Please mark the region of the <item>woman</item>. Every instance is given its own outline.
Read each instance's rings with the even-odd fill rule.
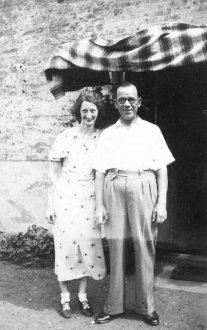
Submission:
[[[55,272],[57,276],[61,293],[61,314],[67,318],[71,317],[70,300],[70,293],[68,289],[68,281],[75,279],[79,279],[79,289],[78,296],[80,309],[85,316],[92,316],[93,312],[87,298],[87,281],[89,276],[100,281],[106,274],[105,262],[101,240],[100,229],[94,222],[95,196],[94,187],[94,172],[92,169],[93,159],[100,132],[96,128],[96,122],[99,114],[100,101],[98,101],[93,92],[82,92],[75,102],[74,111],[76,118],[79,122],[77,126],[67,129],[58,135],[51,149],[50,157],[51,163],[49,175],[51,185],[49,201],[49,207],[47,213],[48,222],[53,224],[53,228],[55,252]]]

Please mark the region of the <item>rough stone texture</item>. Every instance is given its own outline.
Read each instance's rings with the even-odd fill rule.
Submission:
[[[2,161],[0,164],[0,175],[1,179],[0,190],[0,207],[1,211],[0,224],[0,231],[7,232],[25,232],[29,226],[35,223],[38,226],[43,226],[48,229],[51,229],[45,218],[45,213],[47,205],[47,195],[46,193],[48,185],[47,178],[48,166],[48,162],[44,161],[40,162],[35,161],[31,162],[23,161],[25,162],[7,161]]]
[[[73,1],[43,1],[37,0],[19,1],[13,0],[9,1],[3,0],[0,5],[0,14],[1,30],[0,39],[1,43],[0,66],[0,94],[1,108],[0,113],[1,119],[1,138],[0,159],[15,160],[41,160],[46,159],[50,144],[54,136],[61,129],[62,121],[68,121],[68,111],[75,93],[69,93],[62,102],[57,103],[50,94],[43,71],[50,54],[56,45],[81,38],[88,38],[95,36],[110,39],[122,38],[134,33],[141,28],[158,24],[167,21],[176,21],[201,24],[206,22],[207,14],[207,1],[178,0],[157,1],[151,0],[139,1],[135,0],[121,1],[114,0],[96,1],[85,0]]]
[[[19,173],[15,164],[9,161],[22,161],[22,169],[30,167],[34,169],[34,160],[42,161],[46,159],[51,144],[55,136],[70,119],[69,110],[77,92],[67,94],[63,100],[56,102],[50,92],[43,71],[46,63],[55,46],[61,43],[69,42],[81,38],[100,37],[108,39],[119,39],[134,33],[140,29],[167,21],[185,22],[195,24],[205,24],[207,17],[207,2],[203,0],[119,0],[99,0],[95,1],[89,0],[53,0],[49,1],[33,0],[1,0],[0,5],[0,22],[1,26],[0,39],[1,50],[0,57],[0,111],[1,121],[0,132],[1,136],[0,145],[0,168],[7,166],[7,180],[1,177],[2,181],[7,181],[9,186],[14,185],[13,181],[17,176],[23,185],[28,179],[32,185],[34,177],[29,180],[23,171]],[[1,217],[3,224],[12,221],[12,212]],[[39,217],[35,210],[32,216],[33,222],[39,222]],[[24,205],[27,211],[27,207],[33,208],[33,198]],[[1,189],[1,200],[6,198],[5,191]],[[15,195],[12,200],[17,201],[19,196]],[[22,190],[25,201],[27,197]]]

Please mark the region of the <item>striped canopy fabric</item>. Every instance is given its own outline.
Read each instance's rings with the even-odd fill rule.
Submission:
[[[136,34],[115,42],[107,40],[99,39],[92,40],[85,39],[61,45],[55,49],[48,62],[45,69],[45,74],[47,79],[50,84],[50,90],[56,99],[64,95],[66,91],[76,90],[86,86],[92,86],[110,84],[109,72],[129,71],[133,72],[156,71],[195,63],[199,63],[207,61],[207,27],[178,23],[168,23],[138,31]]]

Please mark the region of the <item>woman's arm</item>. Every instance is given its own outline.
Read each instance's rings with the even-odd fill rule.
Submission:
[[[95,219],[98,225],[99,224],[103,224],[108,220],[108,216],[103,200],[104,186],[105,174],[98,171],[96,171],[95,187],[96,199],[96,200]]]
[[[46,218],[49,223],[53,224],[55,221],[55,217],[56,217],[54,209],[54,191],[57,179],[59,176],[61,168],[61,162],[57,161],[51,161],[50,164],[48,176],[48,181],[49,185],[48,190],[48,208],[46,212]]]

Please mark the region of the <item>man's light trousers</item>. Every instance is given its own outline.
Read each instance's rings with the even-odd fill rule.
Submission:
[[[128,229],[130,229],[134,245],[135,257],[135,312],[142,314],[151,314],[154,310],[153,292],[154,274],[155,250],[155,246],[157,238],[157,225],[152,222],[152,212],[157,200],[157,185],[155,173],[148,171],[136,174],[122,175],[110,172],[106,175],[105,182],[105,189],[104,191],[105,205],[109,215],[109,222],[107,230],[109,242],[110,262],[110,284],[108,297],[104,307],[105,312],[111,315],[123,313],[125,309],[125,252],[125,242],[128,237]]]

